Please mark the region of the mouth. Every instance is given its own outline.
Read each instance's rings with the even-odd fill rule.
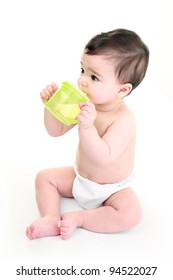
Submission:
[[[80,87],[80,90],[88,96],[86,97],[89,97],[87,92],[85,91]]]
[[[84,90],[83,90],[82,86],[79,86],[79,88],[89,99],[89,94]]]
[[[84,92],[87,97],[89,98],[89,97],[88,93]]]
[[[88,100],[90,100],[90,98],[88,94],[89,93],[87,93],[83,91],[86,96],[87,96]]]

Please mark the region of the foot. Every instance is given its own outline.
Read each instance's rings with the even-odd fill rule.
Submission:
[[[83,211],[75,211],[77,212],[72,212],[64,213],[61,218],[63,219],[61,220],[60,220],[58,224],[60,231],[61,238],[65,240],[66,239],[70,236],[71,236],[73,232],[74,232],[77,227],[81,227],[83,218]]]
[[[26,230],[26,234],[29,239],[33,239],[50,236],[56,236],[60,234],[60,231],[58,225],[58,221],[57,217],[46,216],[37,220],[30,225]]]

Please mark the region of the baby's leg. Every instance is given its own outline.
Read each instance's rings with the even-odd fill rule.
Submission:
[[[59,230],[58,223],[60,219],[60,195],[68,197],[72,197],[72,187],[75,176],[74,172],[73,167],[63,167],[61,168],[57,168],[44,170],[38,173],[35,184],[36,190],[36,199],[39,211],[40,211],[41,218],[35,221],[27,228],[26,233],[29,239],[31,239],[48,236],[59,235]]]
[[[138,224],[141,218],[141,208],[137,197],[131,188],[126,188],[114,194],[105,201],[104,206],[96,209],[90,210],[85,210],[62,214],[62,221],[59,222],[60,228],[60,233],[63,239],[68,238],[72,234],[76,227],[81,227],[88,230],[96,232],[105,233],[113,233],[127,230],[133,227]]]

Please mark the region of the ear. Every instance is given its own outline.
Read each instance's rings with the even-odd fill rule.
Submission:
[[[133,87],[131,83],[125,83],[127,84],[122,84],[120,87],[119,91],[118,92],[119,96],[122,98],[126,96],[131,92]]]

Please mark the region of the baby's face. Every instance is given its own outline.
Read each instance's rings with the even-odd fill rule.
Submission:
[[[90,55],[83,53],[82,57],[81,58],[81,74],[78,80],[78,85],[82,91],[86,93],[90,100],[95,104],[103,104],[109,102],[115,98],[115,94],[119,91],[120,85],[118,81],[115,76],[114,67],[113,62],[102,55]]]

